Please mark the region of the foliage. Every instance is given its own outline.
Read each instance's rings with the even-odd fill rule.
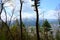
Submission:
[[[60,40],[60,31],[58,30],[57,29],[56,36],[56,40]]]
[[[46,20],[45,20],[42,26],[44,30],[43,35],[44,33],[44,38],[45,40],[49,40],[48,37],[48,31],[52,30],[51,29],[51,26],[49,22]]]
[[[46,28],[47,31],[50,31],[51,30],[51,26],[49,22],[46,20],[45,20],[42,26],[45,28]]]

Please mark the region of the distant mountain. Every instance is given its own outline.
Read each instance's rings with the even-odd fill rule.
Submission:
[[[56,19],[48,19],[49,23],[54,24],[58,24],[58,20]]]
[[[24,24],[28,26],[29,25],[35,26],[36,22],[36,20],[34,18],[33,20],[29,19],[25,20],[27,19],[25,19],[23,20]],[[58,24],[58,23],[57,19],[48,19],[48,22],[51,24]],[[43,24],[43,20],[39,20],[39,24],[42,25]]]
[[[23,23],[27,26],[35,26],[36,22],[36,19],[23,19]],[[57,19],[48,19],[49,23],[52,24],[58,24],[58,23]],[[42,25],[43,24],[43,20],[39,20],[39,24]],[[15,20],[14,22],[13,20],[11,24],[15,24]],[[18,19],[18,21],[19,21],[19,20]]]

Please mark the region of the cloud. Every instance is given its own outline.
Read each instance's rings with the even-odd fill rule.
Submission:
[[[36,18],[36,14],[34,13],[30,13],[25,12],[22,14],[22,18],[24,18],[22,19],[29,18],[27,19]]]
[[[47,19],[57,19],[58,17],[58,12],[54,10],[50,10],[44,13],[44,18]],[[23,19],[28,18],[29,19],[36,18],[36,13],[34,12],[28,13],[30,12],[22,12],[22,17]],[[41,15],[40,13],[42,12],[39,12],[39,19],[43,19],[43,14]],[[13,15],[18,17],[16,17],[17,19],[19,16],[19,14],[17,15]]]
[[[57,12],[54,10],[50,10],[44,13],[44,18],[47,19],[57,19],[56,15],[57,17]],[[22,19],[32,19],[30,20],[36,19],[36,13],[35,12],[33,13],[26,12],[22,12]],[[19,13],[18,15],[14,15],[12,19],[13,20],[19,19]],[[2,19],[5,21],[5,17],[6,19],[4,12],[1,14]],[[39,19],[43,19],[43,13],[42,16],[39,12]],[[8,21],[9,19],[10,21],[10,17],[12,17],[7,14]]]
[[[50,11],[46,11],[44,14],[44,19],[57,19],[58,17],[58,11],[54,10],[48,10]],[[22,15],[23,20],[25,18],[30,18],[28,19],[36,18],[36,13],[35,12],[33,13],[23,12]],[[42,12],[39,12],[39,19],[43,19],[43,14],[44,13],[40,14]],[[41,8],[40,11],[42,10]]]
[[[22,18],[25,19],[26,18],[31,19],[36,18],[36,14],[34,10],[31,6],[33,3],[31,0],[25,0],[23,7],[22,14]],[[47,19],[56,19],[58,18],[54,15],[58,15],[57,14],[56,10],[49,10],[47,11],[44,9],[46,12],[44,12],[44,18]],[[9,6],[11,10],[12,9],[14,8],[15,5],[16,7],[16,9],[19,10],[20,4],[19,5],[19,0],[18,1],[16,0],[11,1],[13,2],[8,2],[4,5],[7,6]],[[43,11],[44,10],[39,8],[38,11],[39,9],[39,19],[43,19],[43,13],[41,15],[41,11],[42,13]],[[17,17],[19,20],[19,15],[17,15],[17,12],[20,12],[18,11],[17,10],[15,14],[12,19],[12,20],[16,20]],[[2,15],[2,19],[5,20],[5,15],[3,11]],[[7,13],[8,19],[9,21],[10,19],[10,17]],[[8,10],[10,11],[9,8]],[[18,5],[17,6],[17,4],[18,4]],[[10,14],[11,14],[11,13],[10,12]]]
[[[57,11],[55,10],[50,10],[46,12],[44,18],[47,19],[57,19]]]
[[[12,2],[14,1],[9,0],[11,1],[6,2],[4,5],[4,7],[7,7],[11,9],[11,11],[14,7],[16,5]]]

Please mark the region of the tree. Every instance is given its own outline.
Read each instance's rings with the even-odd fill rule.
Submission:
[[[5,12],[6,17],[7,15],[5,10],[4,7],[4,4],[9,1],[11,0],[0,0],[0,20],[2,21],[2,25],[1,23],[3,29],[4,25],[6,25],[7,29],[6,35],[8,32],[9,32],[12,38],[12,40],[14,40],[14,39],[11,33],[8,25],[7,24],[7,23],[8,22],[4,23],[1,18],[1,14],[3,10],[3,8]],[[6,18],[7,21],[7,16]]]
[[[60,31],[58,30],[57,29],[56,36],[56,40],[60,40]]]
[[[38,6],[40,6],[39,3],[40,5],[40,0],[31,0],[34,1],[34,5],[31,6],[35,7],[34,11],[36,12],[36,30],[37,36],[37,40],[40,40],[39,33],[38,25],[39,23],[39,15],[38,10]]]
[[[59,24],[56,34],[56,40],[60,40],[60,29],[59,31],[60,27],[60,4],[59,4],[56,9],[57,14],[58,24]]]
[[[58,20],[60,26],[60,12],[58,12]]]
[[[10,28],[10,29],[12,33],[13,37],[14,35],[14,40],[20,40],[20,30],[16,23]]]
[[[19,26],[19,22],[17,18],[15,23],[18,27]]]
[[[1,18],[1,14],[4,8],[4,10],[6,18],[6,23],[7,21],[7,16],[4,5],[6,2],[11,1],[9,0],[0,0],[0,20]]]
[[[60,27],[60,4],[56,7],[57,16],[58,22]]]
[[[11,33],[10,29],[8,29],[9,26],[4,22],[2,20],[2,26],[0,30],[1,30],[0,35],[1,35],[0,38],[2,36],[1,40],[3,40],[3,38],[7,40],[13,40],[13,37]],[[6,35],[7,35],[7,36],[6,37]]]
[[[52,30],[51,29],[51,26],[47,20],[45,20],[42,26],[44,29],[44,40],[48,40],[48,31]]]
[[[46,20],[48,19],[46,19],[43,24],[42,26],[45,28],[46,28],[47,31],[50,31],[51,26],[49,22]]]
[[[21,33],[21,40],[22,40],[22,16],[21,12],[22,12],[23,1],[21,0],[20,1],[20,21]]]

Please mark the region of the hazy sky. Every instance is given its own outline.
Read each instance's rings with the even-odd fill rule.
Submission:
[[[58,18],[54,15],[57,15],[56,12],[57,14],[56,9],[60,3],[60,0],[41,0],[41,2],[39,8],[39,18],[42,19],[43,19],[43,11],[45,11],[44,14],[45,15],[44,18],[47,19],[56,19]],[[30,6],[34,3],[30,0],[24,0],[23,8],[22,13],[22,17],[23,19],[26,18],[30,19],[35,18],[36,18],[36,14],[33,7]],[[13,8],[15,8],[14,15],[12,19],[13,21],[16,16],[17,16],[18,19],[19,17],[19,13],[20,5],[19,0],[13,0],[11,1],[6,3],[4,6],[8,6],[9,7],[5,7],[6,11],[7,11],[8,19],[8,21],[12,13]],[[5,19],[5,17],[3,16],[5,16],[4,13],[5,12],[2,12],[2,16],[3,18],[1,19]]]

